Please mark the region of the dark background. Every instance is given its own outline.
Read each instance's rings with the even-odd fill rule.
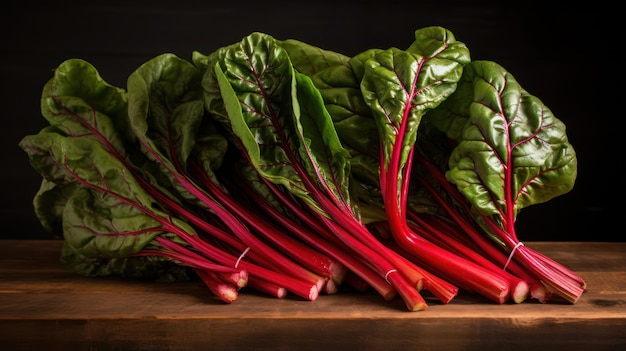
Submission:
[[[46,124],[39,111],[39,98],[44,84],[52,77],[53,69],[68,58],[82,58],[92,63],[109,83],[125,88],[125,80],[139,65],[159,54],[171,52],[190,61],[193,50],[207,54],[221,47],[237,42],[253,31],[265,32],[279,39],[293,38],[350,56],[370,48],[406,47],[412,43],[415,29],[433,25],[446,27],[469,48],[473,60],[482,59],[495,61],[508,70],[528,92],[540,98],[567,127],[567,134],[577,153],[579,165],[576,185],[571,192],[544,203],[523,209],[517,218],[519,240],[572,241],[624,241],[623,231],[618,220],[625,213],[622,164],[625,153],[619,151],[624,115],[620,107],[624,57],[622,53],[624,38],[619,10],[597,1],[575,5],[559,6],[544,2],[452,1],[313,1],[305,3],[294,1],[171,1],[107,1],[95,6],[85,1],[59,1],[44,5],[27,1],[3,6],[0,12],[0,100],[0,146],[4,154],[0,182],[0,208],[1,238],[45,239],[52,237],[41,229],[32,209],[32,200],[42,178],[30,167],[26,154],[17,146],[23,136],[36,133]]]

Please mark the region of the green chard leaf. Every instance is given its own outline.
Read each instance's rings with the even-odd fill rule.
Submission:
[[[63,235],[67,248],[71,247],[77,256],[71,257],[87,257],[100,259],[103,263],[112,258],[123,258],[138,252],[150,244],[156,235],[170,235],[163,222],[170,223],[193,234],[193,229],[183,222],[162,211],[157,201],[147,194],[123,162],[108,151],[96,137],[89,135],[78,137],[67,137],[57,133],[42,132],[38,134],[26,137],[23,142],[29,146],[29,150],[39,149],[38,154],[32,154],[34,166],[38,164],[55,165],[54,174],[65,173],[64,179],[75,179],[74,190],[69,196],[62,212]],[[64,259],[64,262],[74,269],[73,263]]]
[[[280,41],[276,39],[276,43],[282,47],[288,54],[293,67],[299,72],[311,77],[322,71],[340,66],[346,66],[350,59],[349,57],[337,52],[326,50],[298,40],[291,39]]]
[[[348,206],[350,198],[348,193],[349,155],[340,143],[329,115],[324,106],[321,96],[308,77],[295,71],[285,50],[270,36],[260,33],[253,33],[237,44],[218,50],[213,56],[215,64],[214,72],[206,71],[204,82],[207,105],[211,114],[220,115],[219,102],[220,98],[229,118],[226,123],[253,164],[263,177],[274,183],[283,185],[291,192],[302,198],[315,208],[317,204],[311,199],[302,177],[310,177],[315,184],[334,198]],[[219,85],[219,96],[213,95],[216,91],[214,84]],[[219,109],[211,110],[216,104]]]
[[[46,83],[42,92],[41,103],[41,112],[50,125],[41,130],[40,134],[55,133],[76,137],[98,134],[105,140],[110,150],[124,158],[130,157],[127,147],[132,140],[128,125],[126,92],[105,82],[94,67],[86,61],[78,59],[69,59],[60,64],[55,71],[53,78]],[[33,201],[36,213],[43,227],[56,235],[62,232],[60,225],[62,211],[76,184],[75,180],[68,176],[54,161],[50,163],[50,158],[45,156],[46,152],[45,147],[33,144],[27,136],[20,143],[20,147],[29,154],[31,164],[44,178],[41,186]]]
[[[89,63],[80,59],[70,59],[63,62],[55,69],[53,78],[48,81],[43,88],[40,105],[42,116],[51,124],[42,129],[41,133],[57,133],[70,136],[78,136],[99,133],[109,139],[111,148],[122,157],[126,157],[126,143],[132,139],[129,135],[119,132],[130,130],[127,126],[127,98],[124,90],[110,85],[103,80],[96,69]],[[62,212],[68,199],[76,187],[76,182],[47,157],[45,149],[32,143],[27,136],[18,144],[28,154],[32,166],[43,176],[41,186],[33,200],[35,212],[43,227],[58,237],[62,232],[61,224]],[[45,157],[38,157],[41,153]]]
[[[350,177],[352,198],[369,201],[378,201],[380,195],[378,190],[379,178],[379,152],[378,131],[375,123],[371,115],[371,111],[363,99],[360,87],[360,78],[355,73],[353,69],[355,59],[347,57],[339,53],[323,49],[295,40],[285,40],[280,45],[287,51],[295,69],[309,77],[321,95],[325,106],[332,120],[337,134],[343,146],[350,154]],[[363,209],[364,204],[360,202],[359,207]]]
[[[152,150],[157,150],[166,158],[180,162],[184,165],[194,146],[198,129],[201,124],[204,114],[201,83],[202,73],[190,63],[171,54],[164,54],[154,58],[140,66],[128,79],[129,117],[132,129],[142,142]]]
[[[102,196],[99,192],[83,187],[73,193],[66,206],[63,221],[66,235],[61,253],[60,261],[75,272],[87,276],[105,276],[114,275],[163,281],[188,280],[186,268],[171,260],[160,256],[132,256],[143,249],[161,249],[152,241],[156,235],[169,236],[159,225],[158,221],[132,208],[122,208],[117,210],[104,201]]]
[[[417,137],[418,128],[422,118],[428,111],[436,107],[455,91],[463,70],[463,66],[470,61],[469,52],[463,43],[456,41],[452,33],[442,27],[428,27],[415,31],[416,41],[405,51],[395,48],[384,50],[370,50],[358,56],[355,72],[364,72],[361,86],[365,102],[370,106],[379,132],[381,152],[380,167],[380,188],[385,197],[384,202],[388,213],[396,208],[400,214],[405,211],[407,191],[410,177],[411,157]]]
[[[53,77],[44,87],[41,100],[41,113],[51,125],[61,129],[67,135],[80,135],[86,133],[91,134],[95,132],[104,136],[119,155],[126,155],[126,142],[133,142],[134,138],[130,132],[128,124],[127,110],[128,106],[126,93],[123,89],[112,86],[103,80],[93,65],[81,59],[71,59],[63,62],[56,69]]]
[[[376,126],[371,116],[371,110],[362,97],[360,86],[361,79],[353,72],[354,59],[332,51],[325,50],[294,40],[286,40],[280,44],[287,51],[295,69],[309,77],[323,98],[324,104],[333,121],[336,130],[344,147],[350,150],[352,158],[366,156],[377,162],[378,158],[378,151],[377,147],[372,148],[372,140],[378,141]]]
[[[43,228],[48,232],[58,238],[62,238],[62,214],[64,209],[71,194],[75,191],[75,187],[69,186],[57,186],[55,183],[44,178],[33,200],[33,205],[35,213]]]
[[[44,179],[34,202],[38,216],[45,228],[61,232],[65,243],[63,261],[73,270],[85,274],[84,259],[93,259],[94,264],[107,265],[111,259],[123,259],[149,245],[156,235],[170,235],[161,223],[170,223],[193,233],[192,229],[185,223],[163,212],[157,201],[147,194],[135,177],[140,167],[130,161],[146,162],[132,145],[128,125],[126,93],[103,82],[94,68],[80,60],[68,60],[60,66],[52,80],[47,83],[42,98],[42,113],[51,123],[37,134],[24,137],[19,145],[28,155],[31,165]],[[98,267],[93,267],[94,272],[105,272]],[[82,261],[73,263],[72,258]],[[141,262],[141,257],[132,261]]]
[[[457,92],[429,117],[442,130],[458,142],[449,159],[449,169],[446,175],[482,215],[495,215],[503,225],[510,229],[519,210],[532,204],[544,202],[571,190],[575,182],[577,171],[577,161],[575,152],[566,135],[565,126],[541,101],[524,90],[510,73],[496,63],[489,61],[475,61],[466,67]]]
[[[217,181],[213,172],[214,167],[220,167],[225,152],[227,143],[225,138],[216,132],[205,113],[202,88],[201,84],[203,72],[189,62],[171,54],[163,54],[148,61],[131,74],[128,80],[129,114],[131,128],[140,142],[142,153],[154,162],[152,176],[160,179],[157,183],[182,197],[186,201],[204,206],[203,201],[190,192],[190,186],[182,183],[190,179],[185,176],[188,166],[188,161],[192,153],[196,152],[205,171],[213,180]]]
[[[30,145],[30,149],[41,148],[33,163],[38,164],[56,165],[54,173],[63,174],[65,179],[74,179],[74,184],[80,184],[68,200],[68,204],[73,201],[73,206],[64,207],[63,216],[65,240],[83,248],[89,240],[94,242],[89,245],[96,245],[98,251],[107,256],[124,256],[131,252],[137,252],[145,243],[153,238],[156,234],[145,230],[158,227],[156,220],[141,209],[150,209],[150,213],[157,214],[162,218],[170,218],[167,214],[162,212],[156,201],[144,191],[125,164],[107,150],[95,136],[67,137],[57,133],[44,132],[23,139]],[[79,211],[76,205],[76,194],[86,189],[90,190],[92,201],[82,203],[86,208]],[[121,233],[137,234],[136,236],[120,234]],[[111,240],[120,243],[112,245]],[[124,241],[130,246],[125,248]],[[77,225],[71,225],[76,222],[82,223]],[[145,240],[138,240],[142,236]],[[91,233],[85,237],[85,233]]]
[[[436,107],[454,91],[463,71],[463,66],[469,62],[469,52],[463,43],[456,41],[452,33],[442,28],[427,28],[416,31],[416,42],[406,51],[394,48],[372,52],[373,56],[364,62],[364,69],[362,85],[364,99],[371,108],[381,136],[385,166],[387,168],[397,141],[403,143],[400,158],[400,167],[405,163],[416,139],[417,130],[422,117],[428,110]]]

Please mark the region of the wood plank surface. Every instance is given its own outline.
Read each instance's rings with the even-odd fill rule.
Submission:
[[[533,242],[527,244],[576,272],[588,283],[588,289],[574,305],[555,301],[542,304],[530,300],[523,303],[498,305],[462,291],[451,303],[444,305],[426,296],[430,306],[426,311],[408,312],[400,300],[385,301],[375,293],[358,293],[343,291],[333,295],[321,295],[316,301],[305,301],[297,297],[278,299],[244,290],[237,301],[228,305],[219,301],[199,282],[160,283],[109,277],[94,278],[79,276],[67,270],[59,261],[61,242],[52,240],[0,240],[0,349],[5,350],[339,350],[496,350],[553,350],[562,346],[569,350],[626,350],[626,242]]]

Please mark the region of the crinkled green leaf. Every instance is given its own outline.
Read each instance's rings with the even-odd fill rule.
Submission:
[[[313,45],[294,39],[289,39],[277,42],[288,54],[293,67],[299,72],[311,77],[322,71],[339,66],[346,66],[350,58],[340,53],[322,49]]]
[[[406,52],[395,48],[375,52],[373,57],[364,62],[364,72],[362,86],[364,99],[371,108],[380,133],[383,149],[383,156],[387,167],[397,140],[402,143],[402,149],[399,166],[403,167],[416,139],[417,129],[423,115],[429,110],[436,107],[454,91],[463,71],[463,65],[469,62],[469,52],[463,43],[456,41],[451,32],[439,27],[416,30],[416,41]]]
[[[293,193],[316,206],[310,197],[299,172],[305,171],[316,184],[334,198],[349,205],[348,182],[346,178],[349,167],[347,151],[341,146],[330,117],[324,106],[322,98],[308,77],[294,71],[288,55],[271,36],[260,33],[253,33],[242,40],[239,44],[218,50],[214,74],[219,85],[220,95],[207,98],[210,113],[220,114],[209,107],[220,97],[228,114],[230,127],[256,169],[268,180],[285,186]],[[211,94],[212,89],[205,87],[205,94]],[[205,78],[204,84],[210,84],[210,80]]]
[[[38,134],[24,136],[19,144],[20,148],[27,153],[31,167],[47,181],[61,187],[76,184],[75,178],[71,176],[63,166],[56,158],[50,156],[50,151],[55,145],[56,139],[64,136],[61,130],[55,127],[47,126],[42,129]],[[51,188],[49,184],[46,188]]]
[[[120,155],[125,155],[126,151],[124,143],[133,140],[128,126],[127,109],[127,96],[123,89],[112,86],[103,80],[96,69],[88,62],[78,59],[70,59],[62,63],[56,69],[53,77],[44,87],[41,100],[41,112],[51,125],[63,130],[66,135],[79,135],[96,132],[104,136]]]
[[[281,43],[288,53],[295,69],[309,76],[322,97],[325,107],[332,119],[334,127],[343,147],[350,152],[350,173],[351,193],[353,198],[370,201],[378,201],[380,194],[378,189],[379,179],[379,143],[377,127],[371,115],[371,111],[363,99],[360,87],[360,79],[353,71],[353,64],[354,58],[349,58],[339,53],[321,49],[308,44],[293,40],[288,40]],[[358,208],[364,208],[362,202]],[[361,219],[367,221],[367,217]]]
[[[348,179],[350,170],[349,153],[342,145],[336,132],[332,119],[325,108],[323,100],[319,92],[308,77],[302,74],[296,73],[297,93],[295,116],[297,120],[298,134],[301,138],[300,153],[306,167],[314,180],[318,180],[318,186],[326,190],[327,194],[332,194],[332,198],[340,199],[342,204],[350,204],[350,196],[348,188],[349,183]]]
[[[150,150],[157,151],[167,159],[180,163],[184,166],[195,144],[195,140],[204,115],[203,101],[201,83],[202,73],[188,61],[179,58],[172,54],[164,54],[154,58],[140,66],[128,79],[129,117],[132,129],[142,141]]]
[[[365,73],[365,69],[366,63],[369,59],[375,58],[376,55],[384,50],[377,48],[371,48],[359,53],[351,58],[349,63],[352,70],[354,74],[357,78],[358,82],[361,82]]]
[[[405,50],[411,53],[424,57],[435,58],[443,60],[450,61],[446,64],[438,62],[450,70],[455,70],[454,66],[454,62],[464,65],[470,62],[469,52],[464,43],[457,41],[452,32],[442,27],[436,26],[432,26],[419,29],[415,31],[414,35],[415,41]],[[438,76],[444,72],[437,72]]]
[[[159,167],[162,178],[167,178],[172,188],[186,200],[201,205],[202,203],[195,194],[190,193],[188,187],[180,183],[179,179],[184,178],[188,160],[200,140],[202,146],[198,152],[201,156],[203,165],[219,166],[226,148],[226,141],[205,123],[205,112],[201,83],[203,73],[189,62],[171,54],[162,54],[145,63],[129,76],[128,83],[129,117],[133,132],[141,142],[141,148],[146,156],[154,161]],[[215,178],[210,168],[205,169],[211,177]],[[219,145],[216,139],[223,139]]]
[[[84,187],[73,193],[64,210],[63,217],[64,232],[72,234],[64,236],[66,244],[80,249],[81,254],[88,257],[101,258],[117,258],[129,256],[140,251],[148,245],[156,236],[164,233],[162,226],[158,221],[134,207],[124,203],[122,200],[102,192],[92,190]]]
[[[515,217],[519,210],[532,204],[544,202],[571,190],[574,185],[577,172],[577,161],[575,152],[567,137],[565,126],[540,100],[523,89],[513,76],[498,64],[488,61],[475,61],[466,67],[459,89],[460,96],[449,101],[456,103],[455,114],[446,115],[454,121],[447,121],[445,125],[454,130],[448,135],[460,137],[458,145],[452,152],[449,163],[450,169],[446,175],[482,214],[499,216],[505,224]],[[448,112],[454,109],[441,105]],[[462,125],[462,131],[455,130]]]
[[[128,168],[116,157],[105,148],[98,138],[92,135],[86,135],[79,137],[65,136],[52,132],[43,131],[38,134],[24,138],[22,143],[27,144],[33,166],[47,179],[61,179],[60,185],[70,179],[74,179],[74,186],[80,185],[70,194],[62,213],[63,235],[65,242],[87,257],[112,258],[124,257],[139,251],[149,243],[155,236],[169,233],[157,218],[193,233],[193,229],[185,223],[163,212],[157,202],[143,190]]]
[[[152,241],[156,235],[174,236],[168,231],[175,226],[193,235],[193,230],[185,223],[163,212],[160,205],[144,191],[134,174],[139,174],[146,163],[134,146],[134,138],[129,127],[127,111],[127,92],[104,83],[92,66],[81,60],[67,60],[56,70],[54,78],[46,84],[42,97],[42,113],[51,124],[37,134],[24,137],[19,146],[28,154],[30,163],[43,177],[42,185],[34,200],[36,212],[44,227],[62,233],[65,244],[62,259],[74,270],[84,274],[91,269],[94,274],[103,274],[117,272],[137,276],[148,276],[158,271],[176,276],[181,269],[171,268],[172,263],[161,260],[127,257],[149,246],[155,247]],[[154,170],[148,167],[147,172]]]
[[[207,117],[203,121],[211,125],[200,128],[208,132],[206,134],[197,137],[195,145],[193,157],[198,163],[203,170],[215,183],[219,182],[214,172],[221,167],[225,159],[228,146],[228,142],[226,138],[216,130]]]
[[[204,82],[206,99],[215,103],[208,102],[207,108],[215,115],[220,114],[219,109],[226,109],[226,120],[219,119],[235,136],[240,146],[256,169],[267,179],[275,183],[284,185],[293,192],[306,197],[306,190],[287,154],[296,149],[297,141],[293,133],[291,88],[293,72],[285,55],[281,56],[281,49],[270,45],[271,38],[261,34],[253,34],[242,40],[241,44],[219,49],[214,68],[215,83],[209,84],[206,77]],[[218,88],[211,91],[217,95],[212,97],[208,85],[218,84]],[[215,110],[210,108],[214,105],[220,107]],[[284,144],[288,144],[288,150],[284,149]],[[212,74],[209,70],[205,76]]]
[[[337,133],[344,147],[351,151],[352,157],[370,156],[377,164],[378,156],[378,130],[371,116],[371,111],[363,99],[360,88],[360,78],[355,75],[351,64],[353,60],[341,54],[321,49],[298,41],[288,40],[280,44],[286,49],[295,68],[300,72],[310,77],[312,82],[319,91],[322,97],[326,108],[333,121]]]
[[[80,185],[76,183],[69,184],[65,186],[59,186],[53,182],[43,178],[41,185],[33,200],[33,205],[35,213],[43,228],[57,237],[61,237],[63,232],[62,227],[63,212],[68,200]]]

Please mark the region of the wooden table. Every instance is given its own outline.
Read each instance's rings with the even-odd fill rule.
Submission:
[[[110,277],[94,278],[79,276],[67,270],[59,263],[60,240],[1,240],[0,248],[0,350],[14,351],[25,350],[271,350],[514,350],[607,350],[626,350],[626,242],[534,242],[526,244],[551,257],[581,275],[588,283],[588,291],[573,305],[555,301],[543,304],[530,300],[520,304],[497,304],[461,292],[451,303],[444,305],[433,301],[425,311],[407,312],[399,299],[388,302],[375,293],[356,293],[345,291],[332,295],[321,295],[316,301],[304,301],[296,297],[277,299],[250,291],[242,293],[237,301],[229,305],[219,302],[200,282],[157,283]]]

